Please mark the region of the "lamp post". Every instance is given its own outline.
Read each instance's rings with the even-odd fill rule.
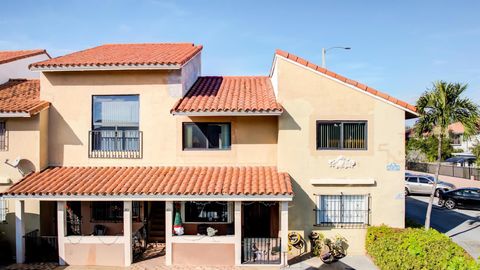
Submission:
[[[326,55],[327,51],[334,49],[339,49],[350,50],[351,48],[352,47],[348,47],[334,46],[336,47],[332,47],[325,49],[326,48],[322,48],[322,67],[325,68],[326,68]]]

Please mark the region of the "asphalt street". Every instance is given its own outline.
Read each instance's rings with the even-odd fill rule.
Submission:
[[[432,210],[431,223],[431,227],[447,235],[455,242],[461,246],[473,257],[477,259],[480,257],[480,211],[472,210],[458,209],[450,210],[437,206],[437,200],[435,197],[434,206]],[[424,224],[426,211],[429,197],[427,196],[408,196],[406,199],[406,216],[418,223]]]

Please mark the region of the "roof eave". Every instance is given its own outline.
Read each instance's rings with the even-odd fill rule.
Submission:
[[[279,116],[284,112],[282,111],[260,112],[247,112],[229,111],[207,112],[195,112],[197,111],[188,112],[174,111],[170,113],[175,116]]]
[[[30,199],[34,200],[55,201],[59,200],[70,201],[117,201],[132,200],[155,201],[292,201],[294,194],[262,195],[188,195],[111,195],[45,195],[11,194],[5,193],[2,197],[6,199],[19,199],[26,200]]]
[[[43,67],[31,66],[30,69],[32,71],[51,72],[74,71],[108,71],[131,70],[173,70],[180,69],[184,66],[177,64],[175,65],[118,65],[96,66],[85,65],[75,66],[55,66]]]

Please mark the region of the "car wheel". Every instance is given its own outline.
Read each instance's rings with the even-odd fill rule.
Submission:
[[[409,188],[405,188],[405,196],[409,196],[410,194],[409,190],[407,189]]]
[[[444,204],[446,208],[450,210],[455,208],[456,204],[455,201],[454,201],[451,199],[447,199]]]

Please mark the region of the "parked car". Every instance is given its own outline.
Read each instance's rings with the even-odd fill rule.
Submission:
[[[431,194],[432,189],[434,181],[434,177],[427,175],[423,175],[405,174],[405,195],[407,196],[410,194],[424,194],[428,195]],[[440,191],[444,191],[443,192],[455,189],[455,187],[453,184],[441,181],[438,181],[436,190],[434,195],[438,198]]]
[[[448,209],[453,209],[457,207],[471,209],[476,209],[480,210],[480,188],[463,188],[459,189],[453,190],[446,192],[440,192],[438,204],[441,206],[445,206]]]

